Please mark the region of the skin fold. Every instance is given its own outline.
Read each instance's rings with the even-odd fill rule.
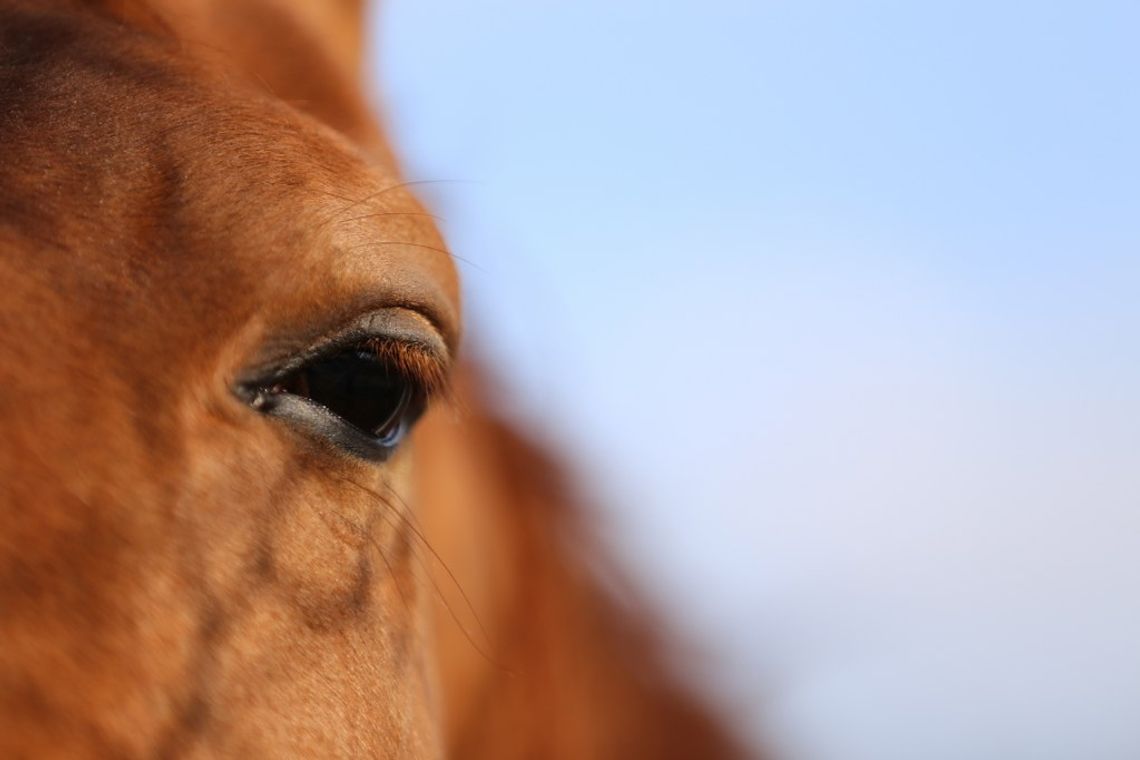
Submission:
[[[460,358],[461,308],[456,270],[431,217],[413,197],[361,93],[361,2],[268,0],[1,0],[0,10],[0,425],[0,757],[431,757],[482,758],[737,757],[744,753],[699,700],[670,676],[654,621],[632,601],[617,602],[595,579],[600,560],[570,490],[552,460],[490,411],[485,375]],[[445,378],[410,440],[380,460],[355,457],[306,427],[260,412],[236,388],[263,369],[362,322],[432,350],[401,369]]]

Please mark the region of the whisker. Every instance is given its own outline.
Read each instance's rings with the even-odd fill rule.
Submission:
[[[460,181],[454,180],[416,180],[400,182],[381,189],[352,202],[346,207],[339,211],[340,214],[344,214],[361,205],[398,189],[423,185],[449,183],[455,183]],[[331,221],[338,221],[336,216]]]
[[[366,492],[385,505],[390,507],[392,512],[412,531],[414,535],[444,569],[464,601],[467,608],[475,620],[488,644],[490,643],[490,637],[481,621],[468,596],[457,578],[446,563],[430,543],[416,524],[407,504],[391,486],[385,485],[388,491],[404,506],[403,510],[397,508],[383,495],[366,486],[348,478],[339,478]],[[445,605],[447,604],[446,599],[442,599],[442,592],[433,579],[429,577]]]
[[[422,546],[426,548],[444,569],[462,598],[467,609],[475,620],[489,648],[491,644],[491,638],[462,586],[452,571],[409,516],[410,512],[398,509],[380,493],[349,478],[336,478],[354,486],[370,495],[393,512],[412,532]],[[516,673],[505,666],[492,656],[476,641],[450,604],[427,566],[422,562],[418,562],[432,586],[437,596],[472,648],[489,663],[502,672],[512,676]],[[408,510],[408,505],[390,486],[386,486],[391,494]],[[398,528],[398,523],[388,522]]]
[[[388,216],[404,216],[423,217],[430,218],[441,223],[446,222],[443,218],[437,215],[427,212],[388,211],[367,214],[340,221],[338,224],[347,224],[377,217]]]
[[[487,270],[470,260],[459,256],[446,249],[434,246],[407,241],[370,241],[372,242],[351,247],[348,250],[352,251],[373,246],[390,245],[403,245],[428,250],[446,255],[456,260],[487,274]]]
[[[326,190],[318,189],[314,191],[345,202],[346,203],[352,204],[356,202],[353,198]]]
[[[385,484],[386,490],[403,506],[402,510],[394,510],[405,522],[420,540],[444,570],[460,595],[467,609],[471,614],[488,644],[491,638],[466,592],[451,569],[423,535],[422,530],[416,525],[414,513],[406,502],[391,485]]]

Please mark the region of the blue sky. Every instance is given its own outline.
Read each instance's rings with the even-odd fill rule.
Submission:
[[[443,180],[424,187],[466,276],[474,348],[495,361],[511,411],[563,448],[605,508],[605,530],[646,586],[710,655],[708,675],[748,726],[799,758],[1118,757],[1140,755],[1140,739],[1126,706],[1140,703],[1140,607],[1140,350],[1140,5],[1133,3],[674,2],[389,0],[377,24],[376,82],[411,180]]]

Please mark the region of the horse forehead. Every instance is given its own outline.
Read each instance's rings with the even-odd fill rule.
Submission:
[[[36,254],[44,264],[87,273],[88,278],[57,276],[56,289],[71,281],[104,282],[110,289],[168,284],[182,294],[193,293],[195,280],[213,281],[233,307],[275,286],[300,297],[336,298],[336,288],[358,289],[379,271],[398,286],[402,278],[436,281],[450,301],[456,298],[455,274],[432,224],[391,170],[371,162],[335,132],[252,89],[242,87],[197,66],[171,60],[150,44],[107,34],[104,38],[75,35],[70,19],[24,21],[36,42],[0,54],[21,63],[0,73],[0,96],[9,105],[0,127],[9,158],[0,171],[11,192],[0,212],[0,224],[42,244]],[[316,282],[309,277],[323,268],[327,276]],[[308,281],[321,287],[298,287]]]

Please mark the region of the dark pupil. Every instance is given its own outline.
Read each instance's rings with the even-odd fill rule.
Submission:
[[[282,382],[280,387],[286,392],[307,398],[324,406],[351,424],[375,437],[382,437],[390,432],[391,426],[399,422],[408,400],[408,382],[367,352],[351,351],[316,361],[300,369]]]

